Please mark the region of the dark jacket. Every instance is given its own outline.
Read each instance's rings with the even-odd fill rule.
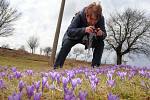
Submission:
[[[78,41],[82,40],[85,35],[87,35],[87,33],[85,33],[85,29],[87,26],[87,22],[86,17],[84,12],[85,8],[81,11],[72,19],[71,23],[68,28],[63,38],[63,42],[65,39],[77,40]],[[105,26],[104,17],[102,16],[98,21],[95,26],[96,28],[100,28],[105,34],[103,36],[99,37],[96,38],[99,39],[104,40],[107,35],[106,33]]]

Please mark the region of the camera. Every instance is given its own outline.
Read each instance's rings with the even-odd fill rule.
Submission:
[[[97,33],[99,30],[99,28],[91,28],[93,29],[93,32],[96,36],[97,34]]]

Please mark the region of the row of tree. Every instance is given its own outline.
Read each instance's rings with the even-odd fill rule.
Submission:
[[[87,60],[91,59],[92,55],[92,52],[88,50],[85,51],[84,48],[74,47],[76,48],[73,48],[72,52],[69,53],[68,58],[80,59],[81,58],[82,60],[89,61]],[[37,37],[33,36],[31,36],[27,41],[27,46],[29,47],[30,51],[30,53],[35,54],[36,49],[39,47],[39,39]],[[39,54],[41,55],[50,56],[52,51],[52,48],[50,47],[46,47],[44,48],[40,48],[40,50]],[[24,45],[23,45],[21,46],[16,50],[18,50],[28,52]],[[0,47],[2,48],[6,48],[9,49],[10,48],[9,44],[4,44]],[[81,57],[80,58],[81,55],[85,55]]]
[[[143,10],[133,9],[127,8],[124,12],[118,13],[118,12],[111,14],[110,18],[107,20],[106,25],[108,35],[105,41],[106,41],[106,46],[104,47],[108,50],[111,50],[116,52],[117,58],[117,64],[121,64],[122,62],[122,56],[126,55],[127,54],[144,54],[149,57],[150,53],[150,19]],[[13,22],[22,14],[17,12],[17,10],[10,7],[8,2],[5,0],[0,0],[0,37],[5,37],[13,34],[14,27],[13,26]],[[32,38],[28,40],[28,45],[30,46],[32,54],[33,53],[34,53],[38,45],[38,41],[36,38]]]
[[[33,36],[29,37],[29,39],[27,41],[27,46],[29,47],[30,51],[30,53],[35,54],[35,50],[39,47],[39,39],[37,37]],[[44,55],[49,56],[51,52],[52,48],[50,47],[46,47],[44,48],[40,48],[40,54],[41,56],[44,52]],[[23,44],[22,46],[21,44],[21,47],[17,49],[19,50],[28,52]],[[10,49],[9,44],[3,44],[2,43],[1,48],[5,48],[9,49],[9,47]]]

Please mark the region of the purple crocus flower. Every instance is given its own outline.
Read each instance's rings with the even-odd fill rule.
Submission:
[[[26,87],[27,91],[28,98],[31,99],[31,98],[34,93],[34,85],[30,86],[28,86]]]
[[[3,80],[0,80],[0,89],[3,89],[5,87],[4,82]]]
[[[50,75],[48,73],[42,72],[41,71],[41,76],[44,77],[48,77]]]
[[[143,70],[139,70],[139,73],[140,75],[145,77],[146,75],[146,74],[145,70],[141,69]]]
[[[77,100],[75,96],[73,95],[74,96],[66,94],[64,96],[64,100]]]
[[[13,95],[8,97],[8,100],[21,100],[21,98],[22,94],[20,93],[16,93],[18,94],[14,93]]]
[[[94,88],[96,84],[97,86],[99,82],[99,79],[95,76],[97,75],[93,75],[89,76],[89,77],[92,87],[94,86]]]
[[[113,93],[109,93],[107,97],[108,99],[109,100],[120,100],[118,96],[116,95],[111,94]]]
[[[57,74],[57,72],[49,72],[50,78],[51,76],[52,81],[54,81]]]
[[[21,72],[16,71],[15,74],[15,76],[18,80],[21,76],[22,78]]]
[[[113,87],[115,86],[115,80],[107,80],[107,82],[108,86]]]
[[[40,100],[40,98],[42,95],[41,91],[40,93],[35,93],[34,98],[34,100]]]
[[[74,73],[76,74],[81,73],[81,69],[74,69]]]
[[[113,75],[115,71],[115,70],[110,69],[112,70],[108,71],[107,75],[108,79],[112,79]]]
[[[71,82],[73,90],[77,85],[78,82],[77,79],[72,79]]]
[[[85,92],[79,91],[79,96],[80,100],[86,100],[87,94],[87,93],[88,92],[84,91]]]
[[[33,70],[27,70],[26,73],[31,76],[32,74],[33,76]]]
[[[129,77],[129,79],[131,79],[135,76],[136,72],[134,71],[130,71],[128,75]]]
[[[99,78],[96,77],[94,81],[94,82],[97,86],[99,82]]]
[[[91,81],[91,86],[92,90],[96,90],[96,85],[94,81]]]
[[[48,78],[47,77],[43,77],[42,80],[42,92],[44,88],[44,87],[47,82]]]
[[[113,75],[112,73],[107,73],[107,75],[108,79],[112,79]]]
[[[63,87],[66,88],[69,81],[69,80],[68,76],[66,79],[66,77],[62,77],[62,79]]]
[[[13,67],[11,68],[12,72],[16,72],[17,71],[16,67]]]
[[[45,88],[50,89],[50,85],[49,85],[48,81],[47,81],[44,87],[47,87]]]
[[[69,78],[70,79],[75,77],[75,75],[74,71],[69,71],[68,70],[67,75]]]
[[[0,77],[4,78],[6,75],[6,73],[5,72],[1,72],[0,75]]]
[[[40,86],[40,81],[36,82],[35,81],[35,85],[34,83],[37,93]]]
[[[7,71],[8,69],[7,65],[6,67],[5,65],[4,70]]]
[[[8,75],[8,79],[11,80],[14,78],[14,75]]]
[[[57,73],[55,78],[58,84],[60,83],[60,78],[62,76],[58,73]]]
[[[42,80],[42,85],[43,87],[46,83],[48,79],[47,77],[43,77]]]
[[[147,72],[147,75],[150,80],[150,72]]]
[[[92,90],[95,90],[97,85],[98,85],[99,81],[100,80],[96,77],[97,76],[93,74],[89,76],[89,78],[91,85]]]
[[[71,99],[70,95],[66,94],[64,96],[64,100],[71,100]]]
[[[119,72],[121,71],[117,72],[118,76],[120,76],[122,80],[124,79],[127,74],[127,72]]]
[[[52,85],[49,85],[49,89],[53,90],[57,89],[56,88],[54,84],[50,84]]]
[[[95,80],[96,76],[97,75],[90,75],[89,77],[90,81]]]
[[[76,78],[78,84],[81,84],[82,80],[80,78]]]
[[[64,100],[76,100],[76,98],[75,98],[72,88],[71,90],[67,88],[64,88]]]
[[[18,87],[20,92],[21,92],[25,85],[25,83],[21,80],[20,82],[19,80],[19,84]]]

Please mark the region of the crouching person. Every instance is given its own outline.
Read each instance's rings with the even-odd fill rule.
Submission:
[[[106,33],[105,26],[104,17],[102,14],[102,8],[100,4],[96,4],[94,1],[92,4],[88,5],[88,6],[83,8],[83,10],[76,14],[74,18],[72,19],[71,23],[68,28],[65,34],[64,35],[62,43],[62,47],[61,48],[54,64],[54,69],[61,68],[62,68],[65,60],[72,47],[77,44],[80,43],[84,45],[85,45],[86,50],[88,48],[93,48],[94,52],[93,53],[93,57],[91,66],[94,67],[99,67],[101,63],[101,59],[104,47],[104,41],[103,41],[107,35]]]

